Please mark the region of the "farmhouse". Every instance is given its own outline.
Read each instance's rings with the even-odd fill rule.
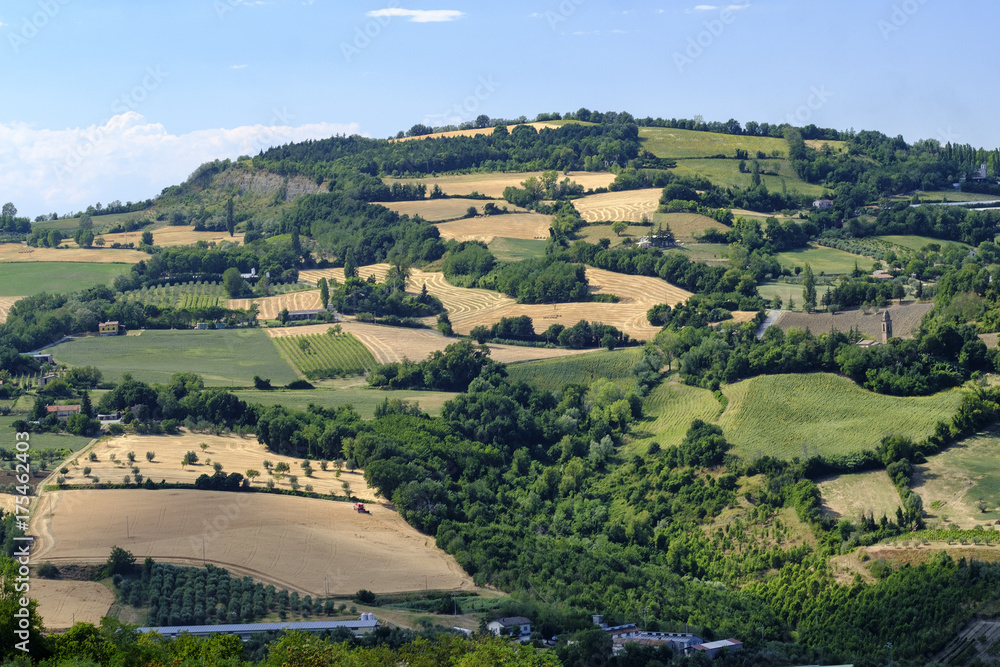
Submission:
[[[252,268],[249,273],[241,273],[240,276],[245,280],[252,280],[257,278],[256,268]]]
[[[57,376],[53,374],[51,374],[40,377],[38,383],[40,388],[43,388],[49,384],[49,383],[57,378]]]
[[[119,335],[120,330],[119,321],[109,321],[107,322],[103,322],[99,324],[99,336],[115,336]]]
[[[362,613],[360,620],[348,621],[301,622],[284,622],[179,626],[139,627],[138,631],[144,633],[156,632],[166,638],[175,638],[185,633],[197,637],[206,637],[216,634],[226,634],[235,635],[245,642],[253,635],[261,632],[284,631],[297,631],[315,633],[345,628],[357,636],[372,633],[381,623],[370,613]]]
[[[832,208],[833,205],[833,201],[829,199],[817,199],[819,200],[814,200],[812,206],[817,209],[822,210],[826,210]]]
[[[521,639],[527,639],[531,633],[531,620],[522,616],[500,618],[489,623],[487,627],[491,632],[498,636],[512,636]]]
[[[640,630],[636,623],[617,626],[608,626],[603,620],[603,616],[595,615],[592,621],[612,637],[614,655],[624,650],[627,644],[634,643],[645,646],[651,646],[656,647],[666,645],[676,652],[681,653],[688,653],[694,646],[702,643],[702,639],[690,633],[658,632]]]
[[[691,650],[702,652],[708,655],[708,657],[716,657],[722,650],[727,649],[731,652],[737,652],[742,651],[743,643],[732,638],[728,639],[715,641],[694,645]]]
[[[54,359],[52,354],[31,354],[30,356],[41,363],[54,364]]]
[[[75,414],[79,414],[81,410],[81,405],[77,404],[73,405],[55,405],[46,407],[46,412],[50,415],[55,415],[57,418],[64,419]]]

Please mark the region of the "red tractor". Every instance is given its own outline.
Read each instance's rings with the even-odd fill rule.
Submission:
[[[354,507],[355,511],[359,513],[369,513],[365,506],[363,502],[355,502]]]

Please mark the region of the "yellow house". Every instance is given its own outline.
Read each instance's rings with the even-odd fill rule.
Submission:
[[[119,335],[119,321],[107,321],[99,324],[99,334],[102,336],[115,336]]]

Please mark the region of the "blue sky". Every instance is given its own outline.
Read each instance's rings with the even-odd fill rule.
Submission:
[[[169,3],[98,0],[9,0],[0,10],[0,83],[5,93],[0,108],[0,199],[14,201],[22,214],[63,213],[100,201],[143,199],[184,178],[204,160],[255,152],[268,145],[347,132],[382,138],[419,122],[434,124],[471,120],[481,113],[502,118],[579,109],[626,110],[636,115],[808,123],[839,128],[876,129],[908,139],[933,138],[994,148],[1000,145],[995,65],[989,63],[1000,7],[994,0],[851,0],[822,3],[805,0],[759,0],[729,5],[679,1],[515,0],[500,4],[453,0],[334,1],[330,0],[175,0]]]

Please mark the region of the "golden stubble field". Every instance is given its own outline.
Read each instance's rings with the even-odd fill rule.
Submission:
[[[485,128],[479,128],[433,133],[425,135],[406,137],[395,139],[390,139],[390,142],[400,142],[440,138],[459,137],[469,137],[483,135],[492,135],[495,129],[494,127],[489,127]],[[543,122],[537,122],[525,123],[523,124],[534,128],[538,131],[547,128],[555,129],[561,125]],[[507,125],[508,132],[511,132],[517,125]]]
[[[672,306],[687,300],[691,294],[658,278],[628,275],[587,267],[587,276],[594,294],[615,294],[621,298],[620,303],[600,303],[518,304],[514,299],[490,290],[461,288],[449,284],[441,272],[428,272],[412,269],[407,291],[417,294],[425,283],[429,293],[439,298],[447,309],[454,329],[459,333],[466,334],[478,325],[490,326],[504,317],[527,315],[532,317],[536,333],[544,332],[554,322],[570,327],[583,319],[612,325],[636,339],[651,340],[660,329],[647,323],[646,313],[649,308],[660,303],[667,303]],[[300,279],[307,282],[316,282],[321,277],[343,281],[342,268],[300,272]],[[359,268],[359,275],[364,278],[371,273],[381,280],[389,269],[388,264],[378,264]]]
[[[474,584],[453,558],[435,546],[433,538],[416,532],[393,510],[369,504],[370,514],[356,513],[350,503],[257,493],[230,493],[186,490],[71,490],[48,492],[42,497],[35,515],[37,538],[34,558],[55,563],[104,563],[112,546],[119,546],[132,552],[140,562],[149,556],[155,560],[195,566],[209,562],[266,583],[317,596],[324,596],[328,585],[331,595],[349,595],[362,588],[381,593],[424,589],[472,589]]]
[[[276,320],[282,309],[286,309],[290,311],[301,310],[316,310],[322,307],[319,289],[289,293],[281,295],[251,299],[229,299],[226,306],[231,309],[246,309],[250,307],[251,302],[256,302],[259,307],[259,319]]]
[[[408,215],[412,217],[419,214],[423,219],[433,222],[456,219],[465,215],[470,207],[475,207],[481,215],[487,202],[479,199],[449,198],[410,201],[390,202],[372,202],[376,204],[388,208],[402,215]],[[528,212],[524,209],[505,202],[501,202],[498,206],[507,208],[510,214]]]
[[[4,297],[0,296],[0,323],[5,322],[11,308],[15,302],[24,297],[22,296],[18,296]]]
[[[475,240],[481,241],[488,244],[496,237],[536,240],[544,240],[549,238],[549,230],[553,216],[534,213],[516,213],[493,216],[483,216],[437,224],[441,237],[446,240],[453,239],[461,242]]]
[[[82,249],[70,240],[71,246],[66,248],[30,248],[26,245],[14,244],[0,244],[0,262],[75,262],[98,263],[136,263],[140,261],[150,259],[148,254],[134,250],[110,249],[100,249],[96,248]]]
[[[611,221],[620,221],[639,222],[645,216],[651,219],[657,208],[663,188],[646,189],[603,193],[588,196],[578,199],[573,202],[581,217],[588,222]]]
[[[378,363],[400,362],[405,358],[419,362],[435,351],[442,351],[449,345],[458,341],[454,338],[448,338],[435,331],[384,326],[351,321],[340,323],[342,329],[358,338],[372,353]],[[557,348],[543,348],[490,344],[491,358],[504,363],[511,363],[540,360],[591,352],[593,350],[573,350]],[[274,338],[324,333],[334,325],[320,324],[300,327],[267,329],[267,333]]]
[[[292,489],[287,475],[296,475],[300,485],[312,484],[315,492],[344,496],[343,482],[348,482],[353,496],[371,500],[375,498],[376,491],[368,486],[360,472],[342,471],[338,479],[335,466],[331,463],[327,471],[322,471],[318,461],[312,461],[313,477],[306,477],[300,465],[304,459],[269,452],[253,435],[245,438],[237,435],[218,436],[181,430],[179,435],[130,435],[104,438],[87,450],[97,455],[97,461],[89,461],[87,452],[76,455],[76,464],[68,464],[70,471],[66,478],[67,484],[90,484],[94,476],[107,483],[121,483],[125,475],[132,476],[131,467],[136,465],[143,476],[156,481],[192,483],[202,474],[212,475],[214,462],[222,464],[224,473],[237,472],[244,475],[249,468],[259,471],[260,475],[253,483],[253,487],[263,487],[269,479],[274,479],[277,488]],[[291,470],[281,479],[268,475],[263,465],[265,459],[276,465],[280,462],[286,462]],[[187,451],[194,451],[198,457],[197,464],[184,466],[180,463]],[[136,462],[129,465],[127,457],[129,450],[136,454]],[[146,451],[156,452],[153,463],[146,460]],[[89,478],[83,475],[84,466],[92,468]],[[202,442],[209,446],[204,452],[199,446]]]
[[[97,582],[68,580],[49,580],[36,577],[31,582],[30,596],[38,601],[38,610],[48,631],[69,629],[76,622],[84,622],[99,625],[101,620],[109,611],[115,600],[115,596],[109,588]]]
[[[437,183],[448,196],[467,196],[474,192],[499,200],[507,186],[520,187],[521,183],[530,177],[541,177],[542,171],[531,172],[491,173],[442,176],[429,176],[421,178],[396,179],[392,178],[383,178],[384,183],[418,184],[423,182],[429,190]],[[568,174],[558,172],[558,181],[568,178],[582,186],[585,190],[606,187],[615,180],[615,175],[608,172],[594,172],[572,171]]]
[[[242,243],[243,233],[237,233],[231,237],[227,231],[195,231],[193,226],[168,226],[155,229],[144,229],[126,233],[100,234],[108,245],[115,243],[134,243],[138,246],[143,231],[150,231],[153,235],[154,245],[164,247],[193,245],[200,240],[209,243],[219,243],[223,242]],[[75,243],[71,239],[67,242],[75,247]]]

